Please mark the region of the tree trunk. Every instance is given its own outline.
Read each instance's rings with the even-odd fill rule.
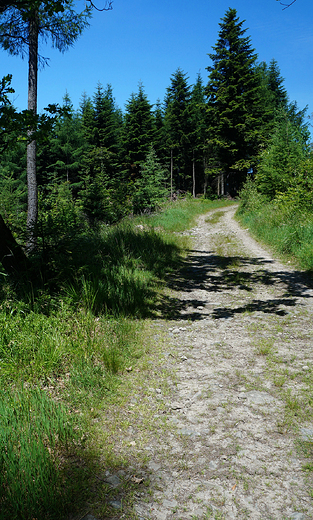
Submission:
[[[171,158],[170,169],[171,185],[171,200],[173,200],[173,149],[171,149]]]
[[[30,128],[28,132],[27,159],[27,175],[28,197],[27,228],[28,239],[27,240],[27,251],[32,252],[36,249],[37,243],[37,238],[36,229],[38,217],[38,203],[37,188],[36,165],[36,140],[31,138],[35,128]],[[38,65],[38,20],[36,15],[29,22],[29,58],[28,63],[29,67],[28,72],[28,110],[32,112],[36,117],[37,111],[37,87]]]
[[[208,184],[208,175],[206,171],[206,157],[204,153],[203,160],[203,166],[204,178],[204,182],[203,191],[205,197],[206,195]]]
[[[193,198],[197,197],[196,196],[196,185],[195,168],[195,153],[193,149],[193,157],[192,166],[193,182]]]
[[[21,247],[17,243],[14,238],[10,230],[5,223],[1,215],[0,216],[0,261],[7,273],[11,274],[15,274],[20,273],[26,269],[28,264],[28,260]]]
[[[219,173],[217,177],[217,185],[218,197],[226,195],[225,194],[224,175],[224,173]]]

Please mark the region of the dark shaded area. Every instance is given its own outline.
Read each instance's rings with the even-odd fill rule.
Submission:
[[[42,247],[37,256],[30,259],[31,267],[27,272],[32,274],[30,279],[19,279],[15,286],[16,297],[32,305],[39,312],[49,314],[52,305],[57,305],[60,298],[68,298],[73,305],[89,309],[96,315],[106,311],[118,316],[161,318],[174,320],[189,319],[193,322],[210,316],[216,319],[227,318],[247,312],[260,312],[267,314],[286,315],[289,309],[295,306],[299,297],[311,297],[308,291],[313,285],[312,279],[305,272],[272,271],[273,262],[269,259],[238,256],[223,257],[212,251],[189,250],[187,259],[182,260],[179,247],[166,242],[159,234],[151,230],[135,229],[126,224],[110,228],[108,233],[88,233],[76,226],[58,234],[46,235]],[[220,307],[218,302],[211,301],[205,310],[197,307],[207,305],[203,299],[188,299],[188,294],[195,290],[202,290],[216,295],[217,301],[219,293],[241,290],[252,293],[256,285],[281,288],[279,297],[270,299],[254,299],[244,303],[238,297],[238,306]],[[165,283],[170,290],[186,293],[186,300],[169,295],[159,294],[159,289]],[[0,284],[0,298],[6,299],[7,293],[2,292]]]
[[[252,292],[256,285],[263,285],[271,287],[282,287],[283,293],[280,297],[267,300],[255,299],[245,304],[239,299],[238,306],[231,307],[220,307],[209,302],[212,312],[204,312],[196,307],[207,305],[204,300],[188,299],[186,301],[168,296],[163,297],[159,307],[159,311],[165,319],[178,320],[184,319],[194,321],[203,319],[210,316],[216,319],[227,318],[246,312],[262,312],[266,314],[272,314],[283,316],[288,314],[288,308],[295,307],[298,303],[296,298],[303,297],[309,298],[313,296],[307,292],[313,287],[313,282],[307,273],[296,271],[291,272],[270,270],[273,261],[263,258],[253,258],[237,256],[223,257],[209,251],[205,252],[196,250],[190,250],[188,258],[184,263],[181,269],[168,282],[168,288],[186,293],[196,290],[202,290],[216,294],[233,291],[239,289]],[[191,305],[196,310],[190,310]]]
[[[145,317],[153,315],[155,311],[155,303],[160,286],[169,272],[175,272],[181,266],[181,251],[179,247],[164,240],[161,235],[151,230],[137,230],[126,224],[112,227],[106,232],[84,232],[77,227],[55,234],[47,235],[38,248],[37,252],[27,259],[27,269],[22,276],[12,276],[0,279],[0,301],[7,299],[7,284],[10,283],[13,289],[15,298],[26,303],[31,309],[48,315],[53,307],[59,307],[59,300],[65,298],[75,306],[87,309],[96,314],[107,312],[116,316]]]
[[[29,266],[28,260],[21,247],[16,241],[13,235],[0,214],[0,261],[7,272],[12,275],[17,275],[26,271]]]

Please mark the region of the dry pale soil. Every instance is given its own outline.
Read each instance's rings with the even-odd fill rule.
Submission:
[[[312,471],[308,471],[313,439],[312,398],[313,324],[313,290],[303,273],[292,268],[291,264],[283,265],[251,238],[249,231],[241,228],[234,218],[236,207],[231,206],[200,217],[196,227],[184,233],[190,237],[192,247],[181,270],[171,279],[161,304],[159,318],[150,322],[150,338],[153,348],[145,365],[130,373],[130,397],[123,410],[111,412],[124,427],[116,430],[112,443],[116,450],[127,455],[129,464],[126,468],[106,471],[102,477],[111,490],[110,508],[101,518],[135,518],[141,520],[194,520],[198,519],[305,520],[313,517]],[[126,504],[123,493],[127,483],[133,485],[132,501]],[[92,511],[85,519],[95,518]]]

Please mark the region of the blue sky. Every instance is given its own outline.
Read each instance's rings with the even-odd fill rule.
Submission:
[[[64,93],[68,92],[75,108],[79,108],[79,102],[84,91],[91,97],[94,93],[98,82],[112,85],[114,96],[119,107],[123,109],[132,92],[137,92],[139,81],[143,84],[148,100],[154,104],[159,97],[163,101],[172,74],[179,67],[188,75],[190,84],[194,83],[199,71],[206,84],[207,78],[206,67],[211,63],[208,54],[217,40],[220,20],[229,7],[235,8],[240,19],[246,21],[244,26],[261,61],[269,62],[274,57],[278,62],[290,100],[296,100],[299,107],[309,106],[308,114],[313,113],[313,0],[298,0],[289,8],[284,11],[276,0],[253,1],[249,0],[172,0],[114,0],[112,12],[94,12],[89,27],[72,48],[63,55],[47,46],[41,48],[41,53],[50,59],[50,65],[39,72],[38,107],[40,111],[50,103],[61,103]],[[13,75],[14,103],[20,110],[27,107],[27,62],[18,57],[10,56],[0,49],[1,76],[9,73]],[[93,0],[99,7],[103,7],[105,0]],[[78,10],[84,6],[84,0],[77,0]]]

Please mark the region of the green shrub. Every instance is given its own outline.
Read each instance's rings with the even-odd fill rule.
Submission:
[[[239,194],[240,201],[240,205],[238,211],[239,214],[243,214],[249,212],[256,212],[264,206],[268,201],[267,197],[260,193],[254,180],[249,176],[248,176],[246,181],[243,186]]]
[[[135,183],[134,188],[134,192],[132,201],[133,205],[133,210],[136,215],[144,212],[152,212],[164,202],[164,200],[168,194],[168,190],[165,186],[167,181],[168,173],[161,165],[158,160],[153,148],[152,146],[146,158],[146,162],[141,165],[141,176]]]

